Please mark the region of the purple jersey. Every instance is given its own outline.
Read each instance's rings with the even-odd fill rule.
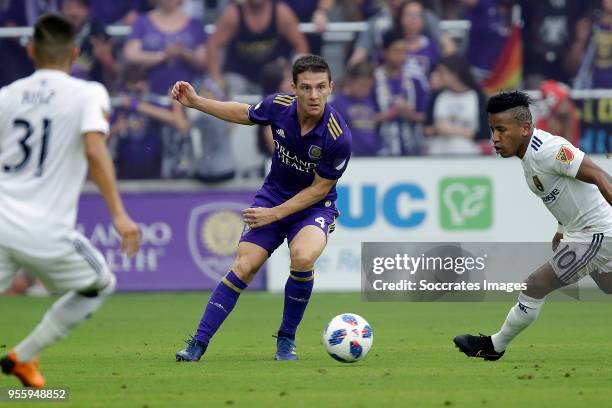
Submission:
[[[182,44],[188,49],[193,50],[206,43],[206,34],[204,33],[203,22],[192,19],[179,31],[172,33],[166,33],[158,30],[147,15],[142,15],[134,23],[129,39],[137,39],[141,41],[143,51],[154,52],[164,51],[170,44]],[[201,72],[194,68],[185,61],[179,58],[174,58],[161,64],[151,67],[148,72],[148,78],[152,93],[166,95],[171,87],[176,81],[181,80],[191,82],[200,76]]]
[[[351,132],[341,116],[328,104],[326,104],[323,117],[313,130],[302,137],[297,115],[297,101],[295,96],[284,94],[273,94],[258,104],[249,108],[249,120],[254,123],[271,126],[275,145],[271,168],[259,193],[268,197],[279,204],[287,200],[312,184],[315,172],[322,178],[336,180],[340,178],[347,166],[350,158],[352,141]],[[329,207],[336,200],[337,194],[334,186],[327,195],[319,204]]]
[[[353,138],[352,149],[353,156],[376,156],[382,147],[382,142],[378,133],[376,120],[377,108],[376,103],[372,95],[364,98],[354,98],[339,92],[334,98],[331,105],[345,118],[351,129]]]

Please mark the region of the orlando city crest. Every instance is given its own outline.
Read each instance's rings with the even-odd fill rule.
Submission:
[[[213,279],[217,280],[224,276],[233,259],[244,227],[241,213],[242,209],[248,207],[247,204],[232,202],[216,202],[195,207],[191,212],[188,227],[188,242],[191,255],[195,263],[204,274]]]
[[[311,145],[308,153],[310,158],[314,160],[318,160],[320,159],[322,154],[322,150],[321,147],[315,145]]]

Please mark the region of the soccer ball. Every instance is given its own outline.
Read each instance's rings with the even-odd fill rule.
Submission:
[[[336,360],[345,363],[352,363],[363,359],[368,353],[372,346],[373,340],[373,332],[370,326],[366,320],[360,316],[352,313],[344,313],[333,318],[328,324],[323,333],[323,342],[329,355]]]

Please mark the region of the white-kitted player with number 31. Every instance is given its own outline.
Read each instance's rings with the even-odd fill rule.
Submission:
[[[32,272],[53,292],[66,293],[55,302],[35,329],[0,361],[3,373],[17,376],[25,386],[42,387],[46,382],[38,370],[38,354],[46,347],[64,337],[75,327],[96,311],[115,286],[115,280],[102,255],[89,241],[75,230],[78,198],[89,167],[92,180],[97,184],[112,216],[112,221],[122,240],[122,247],[130,256],[138,251],[140,236],[137,226],[126,213],[117,190],[114,168],[106,146],[110,105],[108,93],[102,85],[73,78],[68,75],[71,64],[78,55],[73,24],[60,15],[46,14],[35,24],[33,42],[27,47],[37,69],[35,73],[0,90],[0,294],[9,287],[20,267]]]

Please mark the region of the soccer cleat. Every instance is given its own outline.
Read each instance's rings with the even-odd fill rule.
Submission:
[[[42,388],[45,384],[45,380],[38,370],[39,363],[37,358],[34,359],[28,362],[20,362],[17,357],[14,351],[12,351],[8,354],[0,359],[0,365],[4,373],[8,375],[15,375],[22,383],[25,387]]]
[[[299,359],[296,353],[296,346],[294,341],[286,337],[282,337],[274,335],[273,337],[276,337],[277,341],[277,351],[275,355],[274,359],[278,361],[294,361]]]
[[[201,357],[205,352],[207,348],[206,344],[198,340],[192,336],[190,336],[190,339],[186,341],[187,345],[184,349],[176,353],[176,361],[179,362],[184,361],[188,362],[195,361],[199,361]]]
[[[466,334],[453,337],[454,344],[465,354],[469,357],[477,357],[489,361],[495,361],[499,359],[504,355],[505,351],[499,352],[495,351],[492,341],[490,336],[481,335],[477,336]]]

